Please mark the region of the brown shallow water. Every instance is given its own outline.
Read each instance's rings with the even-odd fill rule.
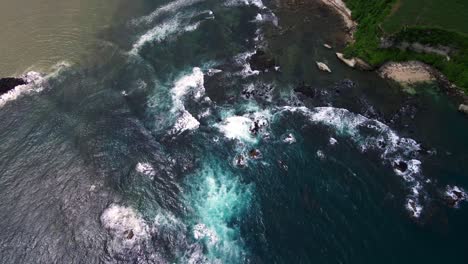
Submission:
[[[100,1],[90,0],[69,0],[65,1],[59,0],[1,0],[0,5],[0,76],[18,75],[28,70],[34,70],[44,72],[49,71],[50,67],[60,62],[78,63],[98,41],[97,34],[108,27],[119,8],[126,0],[104,0]],[[139,1],[131,1],[133,6],[137,6]]]

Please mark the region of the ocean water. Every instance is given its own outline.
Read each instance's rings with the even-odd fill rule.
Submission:
[[[2,0],[0,11],[0,35],[3,39],[0,43],[0,76],[18,75],[26,71],[32,71],[49,72],[59,62],[67,61],[68,63],[79,64],[82,59],[92,55],[94,47],[100,43],[99,33],[113,25],[114,21],[129,19],[131,15],[145,8],[144,2],[139,0],[129,2],[121,0],[70,0],[66,1],[56,0]]]
[[[416,95],[410,95],[371,72],[359,72],[341,64],[323,44],[329,42],[337,51],[343,48],[343,26],[338,17],[317,2],[241,0],[177,0],[173,1],[141,1],[136,9],[118,7],[123,15],[113,17],[109,26],[99,31],[96,43],[78,63],[58,63],[52,71],[28,74],[29,83],[0,98],[0,139],[0,263],[429,263],[462,262],[467,258],[466,199],[468,159],[468,121],[457,112],[454,103],[435,85],[421,85]],[[267,71],[254,70],[248,61],[257,49],[266,50],[276,65]],[[333,73],[319,72],[315,61],[327,62]],[[294,91],[305,85],[309,95]]]

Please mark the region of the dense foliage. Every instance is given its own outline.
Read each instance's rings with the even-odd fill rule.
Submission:
[[[395,0],[376,0],[372,1],[364,0],[347,0],[346,4],[352,10],[353,18],[358,22],[358,26],[355,36],[355,43],[347,47],[346,54],[349,56],[356,56],[364,59],[374,66],[380,65],[387,61],[397,61],[418,60],[430,64],[439,70],[451,81],[468,92],[468,36],[461,33],[428,27],[416,26],[409,27],[402,25],[401,30],[394,34],[390,35],[383,31],[380,25],[391,12]],[[390,37],[397,41],[417,42],[434,46],[439,45],[445,45],[451,47],[454,51],[449,61],[443,56],[433,54],[419,53],[411,51],[405,51],[395,48],[390,48],[384,49],[379,47],[381,37]]]

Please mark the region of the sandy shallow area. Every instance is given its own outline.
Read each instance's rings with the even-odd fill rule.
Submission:
[[[407,62],[390,62],[383,65],[378,71],[379,75],[384,78],[392,80],[405,85],[427,82],[431,82],[436,80],[431,67],[421,62],[413,61]]]

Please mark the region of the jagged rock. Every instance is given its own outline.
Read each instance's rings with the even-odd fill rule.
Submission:
[[[266,54],[264,51],[260,50],[256,50],[255,54],[254,54],[250,57],[249,62],[251,69],[254,70],[263,71],[276,70],[275,60]]]
[[[331,70],[325,63],[321,62],[316,62],[317,66],[318,66],[319,70],[331,73]]]
[[[133,238],[134,236],[133,230],[128,230],[124,232],[124,236],[125,235],[128,240],[129,238],[129,240]]]
[[[272,94],[271,94],[274,88],[272,85],[269,85],[261,83],[260,84],[250,85],[246,86],[241,92],[241,95],[246,99],[254,99],[252,98],[267,100],[267,101],[271,99],[272,98]]]
[[[1,78],[0,81],[0,95],[4,94],[13,89],[17,86],[27,84],[27,83],[24,79],[18,78]]]
[[[277,160],[279,167],[285,171],[288,171],[288,166],[285,162],[281,160]]]
[[[339,59],[347,65],[352,68],[356,68],[362,70],[368,71],[373,70],[373,67],[369,64],[363,60],[359,58],[354,57],[356,58],[346,59],[343,53],[336,53],[337,58]]]
[[[312,98],[314,98],[316,94],[316,90],[312,88],[314,87],[305,84],[305,82],[302,82],[301,84],[297,86],[294,90],[296,92],[301,93],[306,96]]]
[[[292,144],[296,142],[296,140],[293,134],[289,133],[288,134],[282,137],[282,141],[285,143],[290,144]]]
[[[268,122],[264,119],[261,117],[256,117],[249,129],[249,130],[251,134],[256,136],[257,135],[267,126]]]
[[[468,200],[468,196],[464,189],[461,188],[457,186],[447,186],[446,189],[445,194],[448,204],[452,207],[457,208],[462,201],[464,201]]]
[[[246,157],[245,159],[244,155],[241,154],[235,157],[235,165],[239,167],[245,167],[247,164]]]
[[[393,162],[395,163],[393,164],[395,168],[396,169],[403,173],[408,169],[408,164],[405,162],[400,160],[400,161]]]
[[[459,111],[463,113],[468,115],[468,105],[462,104],[461,103],[458,109]]]
[[[260,159],[262,156],[261,152],[259,152],[261,151],[257,149],[253,149],[249,151],[249,154],[250,158],[255,159]]]
[[[343,56],[345,55],[341,53],[336,53],[337,58],[338,58],[343,62],[350,67],[355,68],[356,64],[356,60],[355,58],[347,59]]]

